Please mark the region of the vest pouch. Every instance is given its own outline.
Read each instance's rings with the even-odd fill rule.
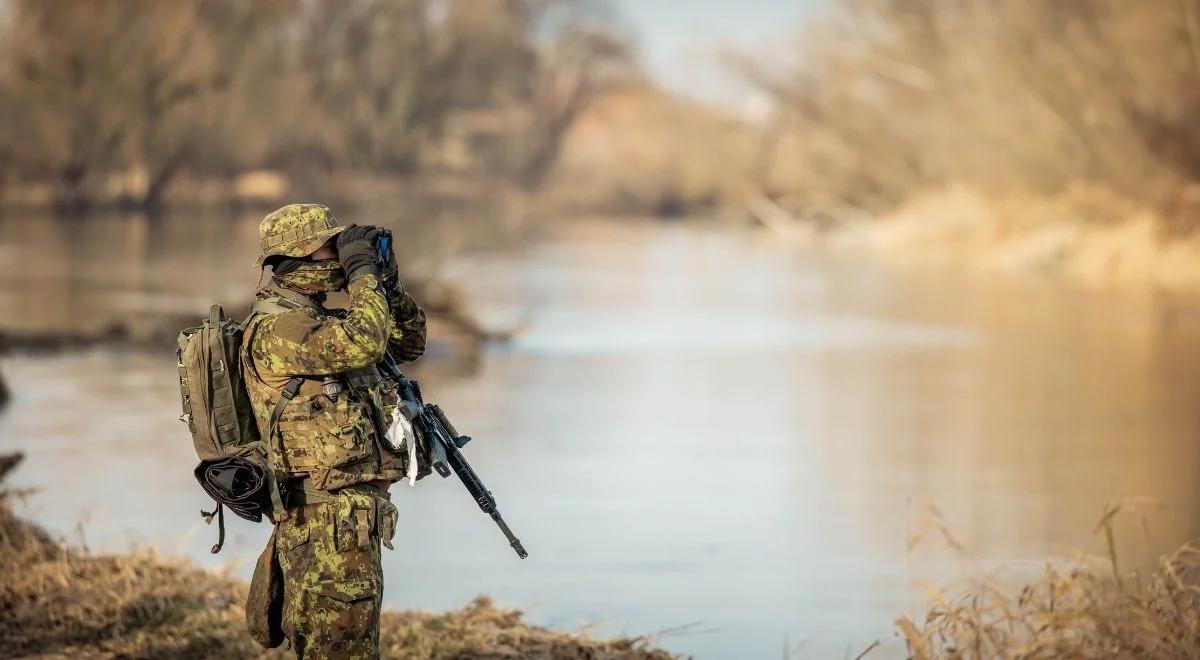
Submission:
[[[298,398],[290,405],[278,425],[283,447],[283,466],[288,472],[298,475],[349,464],[373,457],[373,448],[368,430],[370,425],[365,406],[348,400],[344,394],[335,403],[322,394]]]
[[[326,467],[337,467],[354,463],[364,460],[374,458],[373,425],[371,424],[369,408],[359,402],[342,400],[337,402],[332,413],[323,413],[317,417],[317,424],[324,431],[320,449],[323,457],[323,462]]]

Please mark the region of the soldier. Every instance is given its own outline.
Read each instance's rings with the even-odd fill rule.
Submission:
[[[423,354],[426,334],[424,313],[399,284],[385,292],[380,281],[398,281],[378,272],[375,243],[377,227],[340,225],[326,206],[293,203],[266,216],[260,226],[261,254],[256,265],[273,267],[271,282],[257,293],[269,311],[252,315],[245,328],[242,370],[259,429],[266,442],[279,489],[271,541],[283,578],[282,629],[300,658],[378,658],[378,631],[383,582],[379,545],[391,546],[397,515],[388,493],[389,484],[405,476],[405,458],[383,436],[397,401],[394,390],[375,367],[389,345],[401,358],[411,362]],[[326,294],[346,288],[351,298],[347,311],[324,308]]]

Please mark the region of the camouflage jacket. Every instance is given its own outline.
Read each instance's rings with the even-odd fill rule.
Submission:
[[[425,346],[425,314],[403,289],[385,298],[375,277],[368,275],[349,283],[350,307],[344,315],[324,308],[318,301],[292,291],[272,286],[258,293],[260,297],[284,297],[302,306],[279,313],[254,316],[245,327],[243,369],[254,413],[265,439],[270,414],[286,383],[296,376],[303,378],[297,395],[284,408],[274,438],[268,439],[279,469],[295,477],[308,477],[315,489],[332,490],[357,483],[398,480],[403,474],[403,458],[387,450],[381,436],[396,404],[395,389],[381,377],[375,365],[389,345],[408,362],[420,356]]]

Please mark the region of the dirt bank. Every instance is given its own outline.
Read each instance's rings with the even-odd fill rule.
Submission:
[[[66,657],[205,658],[291,657],[281,649],[266,654],[246,634],[243,607],[247,584],[200,569],[184,560],[160,557],[153,554],[99,555],[64,545],[33,524],[14,515],[9,503],[21,494],[0,488],[0,648],[6,656]],[[381,644],[384,658],[463,658],[666,659],[674,657],[643,638],[596,640],[580,634],[561,633],[521,622],[521,612],[499,608],[483,597],[461,610],[437,614],[422,612],[384,612],[381,622]],[[20,461],[16,456],[0,456],[0,479]]]
[[[174,312],[146,313],[121,317],[97,327],[86,329],[62,327],[25,330],[0,327],[0,352],[49,353],[98,347],[129,348],[156,351],[175,350],[177,336],[182,329],[198,325],[207,315],[207,309],[185,314]],[[476,359],[484,344],[491,342],[502,343],[513,340],[521,327],[490,327],[479,321],[463,299],[462,293],[454,287],[438,281],[410,278],[405,285],[419,302],[428,317],[431,353],[456,355]],[[242,320],[250,313],[250,300],[239,304],[225,306],[226,318]],[[7,393],[0,375],[0,406],[5,401]]]

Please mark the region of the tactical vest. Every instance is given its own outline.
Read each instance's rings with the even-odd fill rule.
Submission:
[[[273,437],[268,437],[271,412],[284,393],[264,381],[256,370],[250,349],[256,331],[271,313],[254,313],[246,323],[243,341],[242,362],[245,384],[260,432],[272,453],[275,469],[286,479],[308,479],[303,488],[328,491],[355,484],[379,480],[396,481],[404,475],[404,457],[391,449],[384,436],[386,424],[397,402],[394,385],[386,381],[375,365],[330,376],[300,376],[300,384],[295,394],[284,406]],[[304,304],[319,316],[333,316],[321,307]],[[303,304],[287,297],[282,303],[299,307]]]

